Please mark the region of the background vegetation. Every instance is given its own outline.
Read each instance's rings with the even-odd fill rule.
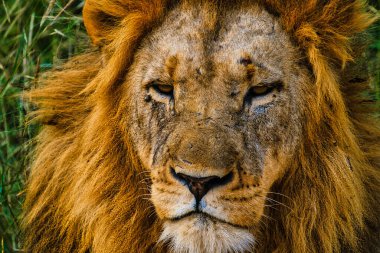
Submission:
[[[23,188],[26,176],[28,163],[28,155],[33,146],[32,138],[37,130],[37,126],[25,127],[25,113],[28,109],[26,104],[21,101],[20,92],[30,89],[34,84],[34,80],[43,72],[58,64],[72,55],[78,54],[87,42],[81,16],[81,11],[83,4],[83,0],[0,0],[0,252],[17,252],[21,248],[19,226],[23,196]]]
[[[71,56],[80,53],[88,43],[81,17],[81,9],[83,5],[83,0],[0,0],[0,253],[19,252],[21,247],[19,239],[20,235],[19,225],[24,194],[23,189],[28,169],[28,154],[33,148],[33,137],[38,130],[38,126],[25,127],[25,115],[28,107],[18,95],[24,90],[30,89],[41,73],[60,63]],[[373,74],[373,82],[376,92],[377,99],[380,100],[380,23],[371,29],[374,39],[368,53],[370,57],[370,69]],[[373,0],[369,2],[372,6],[371,10],[379,14],[380,0]]]

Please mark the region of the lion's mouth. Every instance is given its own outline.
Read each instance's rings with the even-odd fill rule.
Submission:
[[[238,228],[246,229],[250,229],[249,228],[248,226],[243,226],[236,224],[230,222],[220,218],[216,217],[205,212],[199,211],[192,211],[183,215],[172,218],[170,218],[167,220],[174,222],[178,221],[191,217],[191,218],[195,218],[201,223],[208,223],[209,221],[222,223],[228,225]]]
[[[250,229],[237,225],[216,217],[204,212],[194,211],[181,216],[171,219],[166,220],[163,225],[163,230],[159,239],[159,242],[169,243],[170,248],[174,249],[173,252],[251,252],[254,246],[256,240]]]

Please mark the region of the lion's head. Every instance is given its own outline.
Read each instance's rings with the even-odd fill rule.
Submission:
[[[345,66],[352,58],[351,49],[359,50],[360,44],[355,36],[372,22],[360,1],[279,1],[169,1],[87,0],[84,11],[84,21],[89,34],[98,50],[75,58],[61,70],[54,71],[42,81],[43,85],[29,94],[40,109],[34,115],[45,124],[38,138],[39,142],[27,192],[25,227],[27,248],[34,252],[241,252],[329,252],[374,250],[376,246],[379,176],[378,166],[380,133],[372,116],[375,109],[367,98],[361,96],[367,85],[367,76],[358,70],[359,62]]]

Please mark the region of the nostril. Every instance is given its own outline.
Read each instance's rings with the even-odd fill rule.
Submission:
[[[232,172],[223,177],[214,176],[202,177],[194,177],[187,175],[183,173],[176,173],[174,169],[172,168],[170,169],[171,173],[173,176],[175,178],[179,181],[184,184],[188,187],[190,192],[193,194],[197,201],[198,203],[202,198],[202,197],[206,195],[209,190],[218,186],[221,186],[226,184],[232,180],[233,174]]]
[[[179,175],[180,174],[182,173],[176,173],[174,169],[172,168],[170,168],[170,172],[173,177],[177,180],[181,182],[183,184],[187,184],[186,180]]]

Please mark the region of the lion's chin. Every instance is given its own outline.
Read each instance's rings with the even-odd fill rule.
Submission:
[[[172,220],[164,222],[164,229],[160,238],[160,242],[167,242],[170,246],[171,252],[176,253],[227,253],[232,252],[241,253],[251,251],[254,245],[255,240],[252,234],[246,229],[234,226],[220,221],[214,220],[210,217],[200,214],[193,214],[193,215],[185,217],[179,220]]]

